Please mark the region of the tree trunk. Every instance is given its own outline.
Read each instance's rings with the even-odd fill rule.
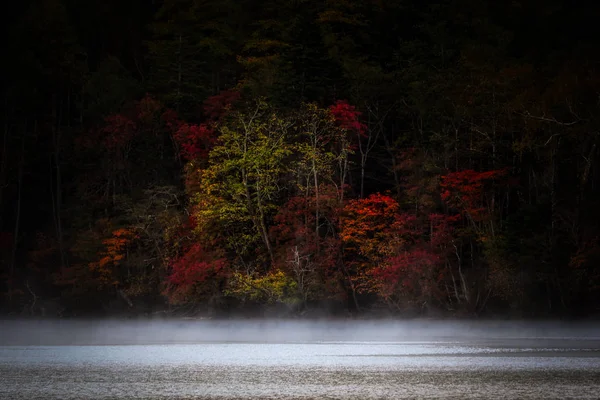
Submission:
[[[264,210],[261,199],[260,188],[257,181],[257,202],[258,212],[259,228],[261,232],[263,239],[268,251],[272,265],[275,265],[275,260],[267,228],[265,223],[265,219]]]
[[[16,208],[15,225],[13,235],[13,245],[11,257],[11,262],[9,270],[9,279],[10,283],[9,292],[9,305],[12,305],[13,283],[16,268],[17,250],[19,241],[20,229],[22,198],[22,186],[25,151],[24,150],[25,146],[26,124],[25,125],[25,130],[22,135],[21,156],[19,164],[18,175],[17,210]]]
[[[320,205],[319,192],[318,172],[316,165],[316,159],[317,143],[316,132],[314,132],[313,143],[312,168],[313,177],[315,190],[315,233],[317,238],[319,234]],[[317,239],[317,246],[319,246],[319,242]]]
[[[470,295],[466,282],[462,269],[462,260],[459,254],[458,247],[454,244],[453,244],[458,261],[458,271],[461,284],[461,287],[463,292],[463,296],[466,303],[470,302]]]
[[[63,234],[61,213],[62,205],[62,191],[61,160],[61,144],[62,134],[61,130],[62,112],[62,107],[57,106],[55,96],[53,104],[53,126],[52,130],[53,150],[53,155],[51,165],[54,164],[54,174],[51,173],[50,181],[55,228],[60,255],[61,263],[61,270],[67,266],[63,240]],[[37,123],[35,129],[37,131]]]
[[[389,140],[385,134],[381,136],[383,136],[385,148],[389,155],[391,160],[392,168],[392,173],[394,178],[394,182],[397,196],[400,197],[401,195],[401,189],[400,180],[398,174],[398,170],[396,160],[396,156]]]
[[[180,32],[178,39],[178,65],[177,78],[176,101],[176,110],[179,111],[180,107],[181,88],[182,78],[182,59],[183,55],[182,54],[183,50],[182,49],[183,45],[182,40],[182,35]]]
[[[4,127],[1,153],[0,154],[0,210],[2,209],[3,199],[3,192],[6,185],[6,175],[8,159],[7,155],[8,141],[9,132],[10,132],[8,120],[8,96],[9,95],[5,96],[4,109]],[[3,226],[2,214],[0,212],[0,230],[2,230]]]

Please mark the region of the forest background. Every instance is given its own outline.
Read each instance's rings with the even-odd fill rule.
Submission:
[[[22,316],[156,315],[299,315],[508,316],[531,317],[599,315],[600,307],[600,74],[600,5],[594,1],[388,0],[130,0],[31,0],[10,3],[2,15],[0,190],[0,309],[3,314]]]

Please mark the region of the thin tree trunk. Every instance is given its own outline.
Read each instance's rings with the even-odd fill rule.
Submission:
[[[358,136],[359,150],[361,155],[360,162],[361,160],[360,183],[360,198],[364,198],[364,185],[366,166],[368,159],[369,154],[376,144],[378,140],[379,135],[383,128],[381,123],[378,122],[377,134],[376,132],[374,136],[373,133],[369,128],[368,135],[368,139],[364,147],[361,140],[361,135],[359,132]]]
[[[459,291],[458,293],[458,288],[456,284],[456,280],[454,275],[450,264],[448,262],[448,268],[450,271],[451,276],[452,280],[453,288],[455,297],[457,301],[457,303],[461,303],[462,302],[460,296]],[[460,258],[459,261],[460,263]]]
[[[63,269],[67,266],[63,240],[63,233],[61,216],[62,202],[62,180],[60,164],[61,162],[61,135],[62,107],[57,107],[55,96],[53,107],[53,144],[54,182],[51,181],[51,188],[54,216],[55,227],[61,260],[61,269]],[[35,130],[37,130],[37,126],[36,124]]]
[[[318,238],[319,230],[320,208],[319,189],[318,174],[316,166],[316,159],[317,143],[316,132],[314,132],[315,137],[313,139],[313,145],[312,168],[313,176],[315,191],[315,233]],[[319,243],[317,239],[317,247]]]
[[[263,239],[268,251],[272,265],[276,264],[273,252],[265,222],[264,210],[262,204],[260,192],[260,187],[258,187],[258,181],[257,184],[257,199],[259,226]]]
[[[9,130],[8,117],[8,100],[6,96],[5,100],[5,104],[3,140],[2,143],[2,152],[0,155],[0,209],[2,209],[3,199],[3,193],[6,183],[6,175],[8,159],[7,154],[8,139],[10,128]],[[0,212],[0,230],[2,230],[3,226],[2,216]]]
[[[347,152],[344,151],[344,156],[342,160],[340,160],[340,191],[339,195],[340,197],[340,201],[343,205],[344,197],[344,187],[348,170],[348,157]]]
[[[392,148],[391,144],[389,140],[385,134],[382,134],[386,150],[390,157],[392,165],[392,171],[394,178],[394,182],[397,195],[400,197],[401,193],[401,189],[400,180],[398,174],[398,170],[396,161],[396,157]]]
[[[179,36],[178,49],[178,71],[177,82],[176,99],[176,103],[177,111],[179,111],[180,105],[181,90],[182,74],[182,46],[183,48],[182,39],[182,35],[180,32]]]
[[[30,308],[30,315],[33,316],[35,312],[35,307],[37,300],[37,295],[34,293],[29,284],[29,281],[26,281],[26,287],[30,293],[32,297],[32,302],[29,308]]]
[[[22,186],[24,162],[25,152],[24,153],[25,143],[25,138],[27,127],[25,123],[25,130],[22,135],[21,154],[20,163],[19,161],[18,180],[17,205],[15,220],[15,224],[13,236],[13,245],[11,257],[11,262],[9,272],[9,281],[11,282],[11,286],[9,289],[9,304],[11,304],[13,291],[12,284],[15,274],[16,266],[17,250],[19,241],[22,198]]]
[[[343,271],[346,276],[347,281],[350,287],[353,300],[356,309],[358,312],[360,308],[358,300],[356,293],[356,289],[354,283],[351,278],[350,274],[346,268],[344,262],[343,264],[343,260],[340,261]]]
[[[462,271],[462,260],[459,254],[458,247],[454,244],[453,244],[458,261],[458,271],[464,298],[467,303],[470,301],[470,296],[464,275]]]

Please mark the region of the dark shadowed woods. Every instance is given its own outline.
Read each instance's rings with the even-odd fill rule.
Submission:
[[[598,315],[600,308],[600,99],[599,6],[595,2],[446,0],[437,2],[340,0],[218,0],[105,1],[32,0],[11,4],[2,17],[0,184],[0,309],[5,315],[41,317],[97,315],[305,315],[502,316],[533,317]]]

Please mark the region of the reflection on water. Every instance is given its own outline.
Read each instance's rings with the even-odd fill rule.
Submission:
[[[387,398],[598,398],[600,391],[600,347],[597,342],[562,339],[545,340],[542,345],[526,347],[505,340],[492,344],[470,344],[463,341],[407,342],[340,342],[294,343],[215,343],[109,346],[0,346],[0,399],[111,399],[274,398],[335,398],[352,399]]]

